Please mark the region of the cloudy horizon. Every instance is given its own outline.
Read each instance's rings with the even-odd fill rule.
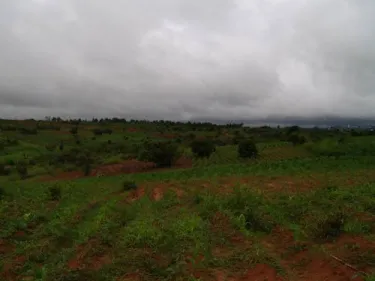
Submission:
[[[5,0],[0,11],[0,118],[41,118],[45,116],[99,117],[114,116],[137,119],[160,119],[181,120],[213,118],[222,119],[264,119],[275,116],[313,118],[330,115],[348,118],[352,117],[375,118],[375,2],[368,0],[357,1],[349,0],[208,0],[204,1],[170,0],[111,1],[87,0]]]

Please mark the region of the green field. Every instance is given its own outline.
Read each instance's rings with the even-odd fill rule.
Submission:
[[[220,126],[157,122],[82,122],[77,125],[67,122],[0,121],[0,165],[0,280],[64,281],[191,280],[317,280],[375,280],[375,135],[365,131],[334,131],[294,128],[244,128],[240,126]],[[178,158],[169,166],[136,168],[144,162],[141,156],[150,141],[177,147]],[[197,139],[203,139],[216,144],[216,150],[208,157],[199,157],[193,152],[192,143]],[[238,144],[250,139],[256,144],[258,155],[249,160],[238,156]],[[302,142],[293,144],[292,134],[306,139]],[[101,135],[93,132],[94,128],[112,131]],[[22,128],[35,129],[35,132],[25,132]],[[70,133],[77,126],[77,134]]]

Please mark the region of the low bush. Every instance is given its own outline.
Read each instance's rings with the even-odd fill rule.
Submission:
[[[48,188],[49,192],[50,200],[55,201],[57,201],[61,199],[61,188],[57,186],[53,186]]]
[[[252,140],[243,140],[245,141],[241,141],[238,145],[238,156],[241,158],[257,158],[258,156],[258,150],[255,144]]]
[[[147,161],[155,163],[159,167],[168,167],[172,166],[179,156],[180,155],[177,144],[169,142],[153,142],[145,141],[137,158],[142,161]]]
[[[212,153],[216,151],[216,148],[214,142],[210,140],[196,140],[191,143],[191,149],[193,153],[196,157],[202,158],[206,158],[210,157]]]
[[[135,182],[131,181],[124,181],[122,186],[122,190],[124,191],[128,191],[137,189],[137,186]]]
[[[5,166],[5,164],[0,164],[0,176],[8,176],[10,173],[10,169]]]
[[[28,176],[28,169],[26,163],[22,162],[18,162],[20,163],[17,163],[16,168],[21,178],[22,179],[26,179]]]

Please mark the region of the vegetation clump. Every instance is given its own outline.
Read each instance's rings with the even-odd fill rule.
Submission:
[[[171,167],[179,156],[179,151],[177,143],[165,142],[155,142],[145,141],[141,150],[140,154],[138,155],[138,159],[142,161],[146,161],[155,163],[157,167]]]
[[[124,181],[122,185],[122,190],[124,191],[128,191],[137,189],[137,184],[135,182],[131,181]]]
[[[238,145],[238,156],[241,158],[257,158],[258,156],[258,150],[256,144],[251,140],[243,140],[245,141],[241,141]]]
[[[8,176],[10,173],[11,172],[9,168],[8,167],[7,168],[5,164],[1,163],[0,164],[0,176]]]
[[[53,186],[48,188],[49,192],[50,200],[53,201],[59,201],[61,198],[61,188],[57,186]]]
[[[201,158],[207,158],[211,156],[211,154],[215,152],[216,150],[216,148],[214,142],[210,140],[206,139],[202,140],[194,140],[191,144],[191,148],[192,152],[196,157]]]
[[[22,161],[21,161],[17,163],[16,168],[21,178],[22,179],[26,179],[28,176],[28,168],[26,162]]]

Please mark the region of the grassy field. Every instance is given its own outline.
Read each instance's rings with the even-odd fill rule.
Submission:
[[[308,138],[304,144],[293,145],[288,140],[288,129],[224,127],[155,124],[151,123],[113,124],[81,123],[77,135],[69,133],[76,125],[60,122],[54,130],[40,130],[35,134],[26,134],[18,130],[9,130],[7,126],[35,128],[36,122],[6,122],[2,123],[0,163],[7,172],[0,176],[0,280],[61,281],[192,280],[305,280],[309,281],[338,280],[375,281],[375,136],[348,132],[331,132],[299,129],[298,135]],[[146,140],[177,142],[181,153],[181,164],[165,168],[143,167],[135,159]],[[220,138],[221,143],[208,158],[197,158],[189,147],[192,136],[214,140]],[[235,138],[239,136],[254,139],[260,155],[255,159],[244,160],[238,156]],[[83,150],[93,169],[84,175],[81,162],[70,155],[81,155]],[[96,128],[111,128],[111,134],[96,135],[91,132]],[[51,122],[39,122],[39,126],[52,127]],[[26,167],[27,174],[19,167]]]

